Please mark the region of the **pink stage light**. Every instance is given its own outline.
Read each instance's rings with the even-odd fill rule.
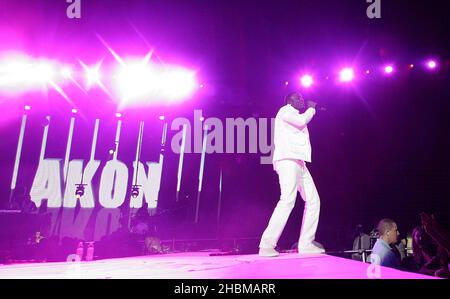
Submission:
[[[177,102],[185,99],[191,96],[197,89],[204,85],[199,85],[194,72],[180,67],[176,67],[151,63],[146,59],[132,60],[125,60],[124,64],[120,65],[114,77],[117,90],[120,100],[120,107],[131,106],[142,106],[160,103]]]
[[[75,114],[79,111],[78,110],[74,108],[70,111]]]
[[[287,80],[284,84],[286,85],[284,86],[288,86],[289,84],[289,82]]]
[[[97,85],[102,86],[100,69],[102,64],[102,61],[97,62],[95,65],[90,66],[86,65],[82,60],[79,61],[84,70],[85,74],[86,82],[86,87],[89,91],[94,85]]]
[[[122,117],[122,114],[118,112],[114,115],[118,118]]]
[[[28,110],[27,111],[31,110],[31,106],[27,105],[25,105],[24,108],[24,110]]]
[[[370,70],[366,70],[366,72],[365,72],[367,75],[370,74]]]
[[[351,82],[354,78],[355,77],[353,68],[346,67],[341,70],[339,74],[339,80],[342,82]]]
[[[427,63],[427,67],[430,69],[435,69],[437,66],[437,64],[435,60],[429,60]]]
[[[159,115],[159,120],[163,121],[164,119],[165,121],[165,116],[161,115],[160,117]]]
[[[389,74],[393,73],[394,69],[392,65],[386,65],[384,69],[385,73]]]
[[[55,63],[48,60],[40,59],[37,60],[29,56],[22,54],[12,54],[6,55],[0,58],[0,93],[15,95],[20,94],[38,89],[42,89],[46,87],[49,82],[54,83],[54,71]]]
[[[303,75],[300,79],[301,84],[304,88],[308,88],[312,86],[313,82],[313,77],[310,75],[307,74]]]
[[[70,78],[72,77],[72,73],[73,73],[72,69],[68,67],[65,67],[61,69],[61,75],[65,78]]]

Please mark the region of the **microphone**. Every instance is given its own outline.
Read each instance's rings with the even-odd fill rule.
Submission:
[[[327,111],[327,109],[324,105],[318,104],[316,106],[316,110],[323,111]]]
[[[309,102],[316,103],[315,109],[317,110],[315,111],[327,111],[326,105],[325,107],[324,105],[311,101],[307,101]],[[308,102],[308,106],[309,108],[309,104]]]

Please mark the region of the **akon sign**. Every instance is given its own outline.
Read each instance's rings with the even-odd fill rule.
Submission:
[[[51,124],[50,116],[46,116],[47,121],[43,131],[40,154],[38,165],[30,190],[30,199],[37,207],[41,206],[43,201],[47,199],[47,207],[52,208],[76,208],[78,200],[80,208],[94,208],[96,204],[108,209],[118,208],[124,204],[127,196],[130,196],[129,204],[131,208],[139,208],[143,206],[143,200],[147,202],[149,208],[156,208],[157,204],[162,172],[163,156],[161,151],[158,162],[140,162],[140,154],[143,137],[144,121],[140,125],[136,153],[136,157],[132,165],[127,165],[118,159],[117,155],[119,149],[122,120],[118,119],[115,138],[115,149],[110,152],[111,160],[107,161],[101,169],[100,166],[102,161],[95,159],[95,154],[100,120],[96,119],[92,134],[91,155],[87,162],[77,159],[70,159],[73,133],[76,117],[71,117],[64,159],[45,158],[49,128]],[[22,121],[12,179],[11,190],[15,189],[18,174],[27,115],[24,114]],[[92,183],[93,177],[99,177],[98,193],[94,194]],[[131,196],[129,192],[133,186],[138,186],[138,193]],[[162,146],[164,146],[167,124],[163,128],[163,135]],[[134,174],[129,179],[129,166]],[[81,185],[82,194],[77,193]]]

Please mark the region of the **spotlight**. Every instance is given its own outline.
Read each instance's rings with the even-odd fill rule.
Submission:
[[[85,191],[85,186],[88,184],[84,184],[80,183],[81,184],[75,184],[76,188],[75,195],[77,199],[81,198],[84,195]]]
[[[165,118],[165,116],[161,115],[160,117],[159,115],[159,120],[164,120]]]
[[[436,61],[432,60],[429,60],[427,63],[427,67],[430,69],[435,69],[437,65]]]
[[[74,108],[70,111],[74,114],[76,114],[78,112],[77,109]]]
[[[31,110],[31,106],[27,105],[25,105],[24,108],[24,110],[28,110],[27,111]]]
[[[134,199],[135,198],[139,196],[139,187],[141,187],[141,185],[132,185],[131,191],[131,195]]]
[[[289,82],[287,80],[284,84],[286,85],[284,86],[288,86],[289,84]]]
[[[89,89],[94,85],[101,85],[101,78],[100,69],[102,62],[102,60],[98,62],[94,65],[92,66],[88,66],[83,62],[81,60],[79,61],[83,68],[85,72],[85,74],[87,89]]]
[[[366,70],[365,72],[367,75],[370,74],[370,70]]]
[[[118,112],[114,115],[118,118],[121,118],[122,116],[122,114]]]
[[[204,121],[204,117],[203,116],[198,119],[202,122]]]
[[[301,85],[306,88],[309,88],[313,83],[313,79],[311,75],[306,75],[308,74],[304,75],[300,78]]]
[[[414,64],[410,64],[409,67],[410,69],[414,68]]]
[[[34,70],[31,71],[32,76],[39,80],[40,82],[44,82],[44,83],[52,80],[54,74],[54,70],[50,64],[45,62],[41,62],[36,66]]]
[[[354,70],[351,68],[348,67],[344,68],[340,71],[339,78],[341,82],[349,82],[353,80],[354,78]]]
[[[385,73],[390,74],[394,71],[394,70],[393,66],[389,65],[386,65],[384,69]]]
[[[116,150],[111,149],[108,151],[110,155],[113,155],[115,151]]]
[[[72,70],[68,67],[64,67],[63,69],[62,67],[61,74],[63,77],[68,78],[72,77]]]
[[[200,84],[200,88],[204,88],[204,84]]]

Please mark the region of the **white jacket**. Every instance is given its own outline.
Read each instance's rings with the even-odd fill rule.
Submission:
[[[313,108],[308,108],[302,115],[292,105],[288,104],[279,109],[275,119],[274,138],[274,147],[273,162],[275,167],[276,161],[287,159],[302,160],[302,161],[311,162],[311,147],[307,125],[311,120],[315,114],[316,110]]]

